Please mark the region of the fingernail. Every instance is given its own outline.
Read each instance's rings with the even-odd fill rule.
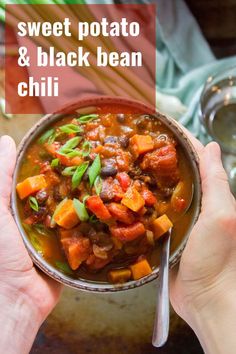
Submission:
[[[207,158],[209,161],[209,163],[215,161],[217,161],[221,159],[221,152],[220,148],[218,144],[214,142],[212,142],[207,145]]]

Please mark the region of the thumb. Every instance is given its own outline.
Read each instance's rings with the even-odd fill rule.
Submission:
[[[7,136],[2,136],[0,139],[0,205],[1,205],[3,201],[3,204],[8,205],[11,191],[12,180],[12,176],[15,164],[16,158],[16,148],[14,140],[11,137]]]
[[[227,175],[223,167],[221,157],[221,153],[219,145],[215,142],[210,142],[205,148],[202,155],[202,159],[200,161],[200,169],[202,181],[202,186],[203,196],[202,203],[203,209],[208,211],[210,213],[215,213],[217,209],[220,209],[223,204],[225,209],[231,211],[233,206],[234,208],[234,203],[232,203],[233,197],[230,191]]]

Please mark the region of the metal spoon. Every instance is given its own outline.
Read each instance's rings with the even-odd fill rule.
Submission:
[[[163,346],[166,342],[168,337],[169,329],[169,264],[170,242],[172,229],[169,230],[164,237],[162,241],[161,260],[160,266],[159,283],[156,311],[152,341],[153,346],[158,347]]]
[[[170,246],[170,242],[172,231],[171,227],[162,239],[161,254],[161,258],[159,270],[159,282],[156,311],[152,341],[153,346],[158,347],[163,346],[166,342],[168,337],[169,329],[169,264]],[[190,199],[189,197],[189,202],[184,212],[177,216],[177,220],[173,221],[174,223],[182,217],[189,209],[192,203],[193,198],[194,194],[194,187],[192,184],[192,191]]]

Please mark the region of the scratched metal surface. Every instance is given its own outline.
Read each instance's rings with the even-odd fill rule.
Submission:
[[[171,317],[171,327],[170,336],[167,345],[161,349],[154,349],[151,344],[151,339],[155,308],[156,288],[156,281],[137,289],[115,294],[91,294],[66,288],[64,291],[60,302],[54,311],[49,317],[40,330],[30,354],[47,354],[51,353],[60,354],[86,354],[90,353],[109,354],[150,354],[154,353],[167,354],[199,354],[203,353],[199,344],[194,334],[187,325],[172,312]]]

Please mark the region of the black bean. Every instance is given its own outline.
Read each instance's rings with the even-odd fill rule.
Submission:
[[[144,130],[142,129],[146,129],[147,125],[148,124],[150,120],[149,121],[150,117],[147,115],[141,115],[138,119],[136,123],[139,129]]]
[[[61,194],[59,190],[59,186],[58,185],[54,187],[53,192],[53,197],[55,200],[55,201],[59,202],[63,200],[63,196]]]
[[[125,115],[123,114],[117,114],[117,121],[120,123],[124,123],[125,119]]]
[[[39,191],[35,194],[37,195],[35,196],[39,204],[45,203],[44,202],[47,200],[48,196],[48,192],[47,194],[46,190],[43,189]]]
[[[33,213],[33,217],[35,222],[37,222],[42,221],[45,217],[47,213],[47,208],[45,207],[40,207],[38,211],[36,212],[35,210]]]
[[[154,212],[156,210],[152,207],[148,207],[145,215],[147,216],[151,216]]]
[[[121,146],[121,147],[126,148],[128,147],[129,143],[129,137],[127,136],[122,136],[119,138],[119,142]]]
[[[167,198],[171,196],[173,192],[173,188],[166,187],[161,189],[161,194],[162,192],[163,196]]]
[[[114,144],[113,143],[115,144],[116,142],[117,144],[118,138],[117,136],[107,136],[104,140],[104,144],[110,143]]]
[[[101,172],[101,176],[104,177],[115,176],[117,173],[118,172],[116,167],[109,165],[108,166],[102,167]]]
[[[113,186],[112,184],[107,182],[107,180],[104,180],[102,184],[102,190],[100,194],[100,198],[105,202],[109,202],[110,201],[114,198]],[[109,178],[108,179],[109,181]]]

